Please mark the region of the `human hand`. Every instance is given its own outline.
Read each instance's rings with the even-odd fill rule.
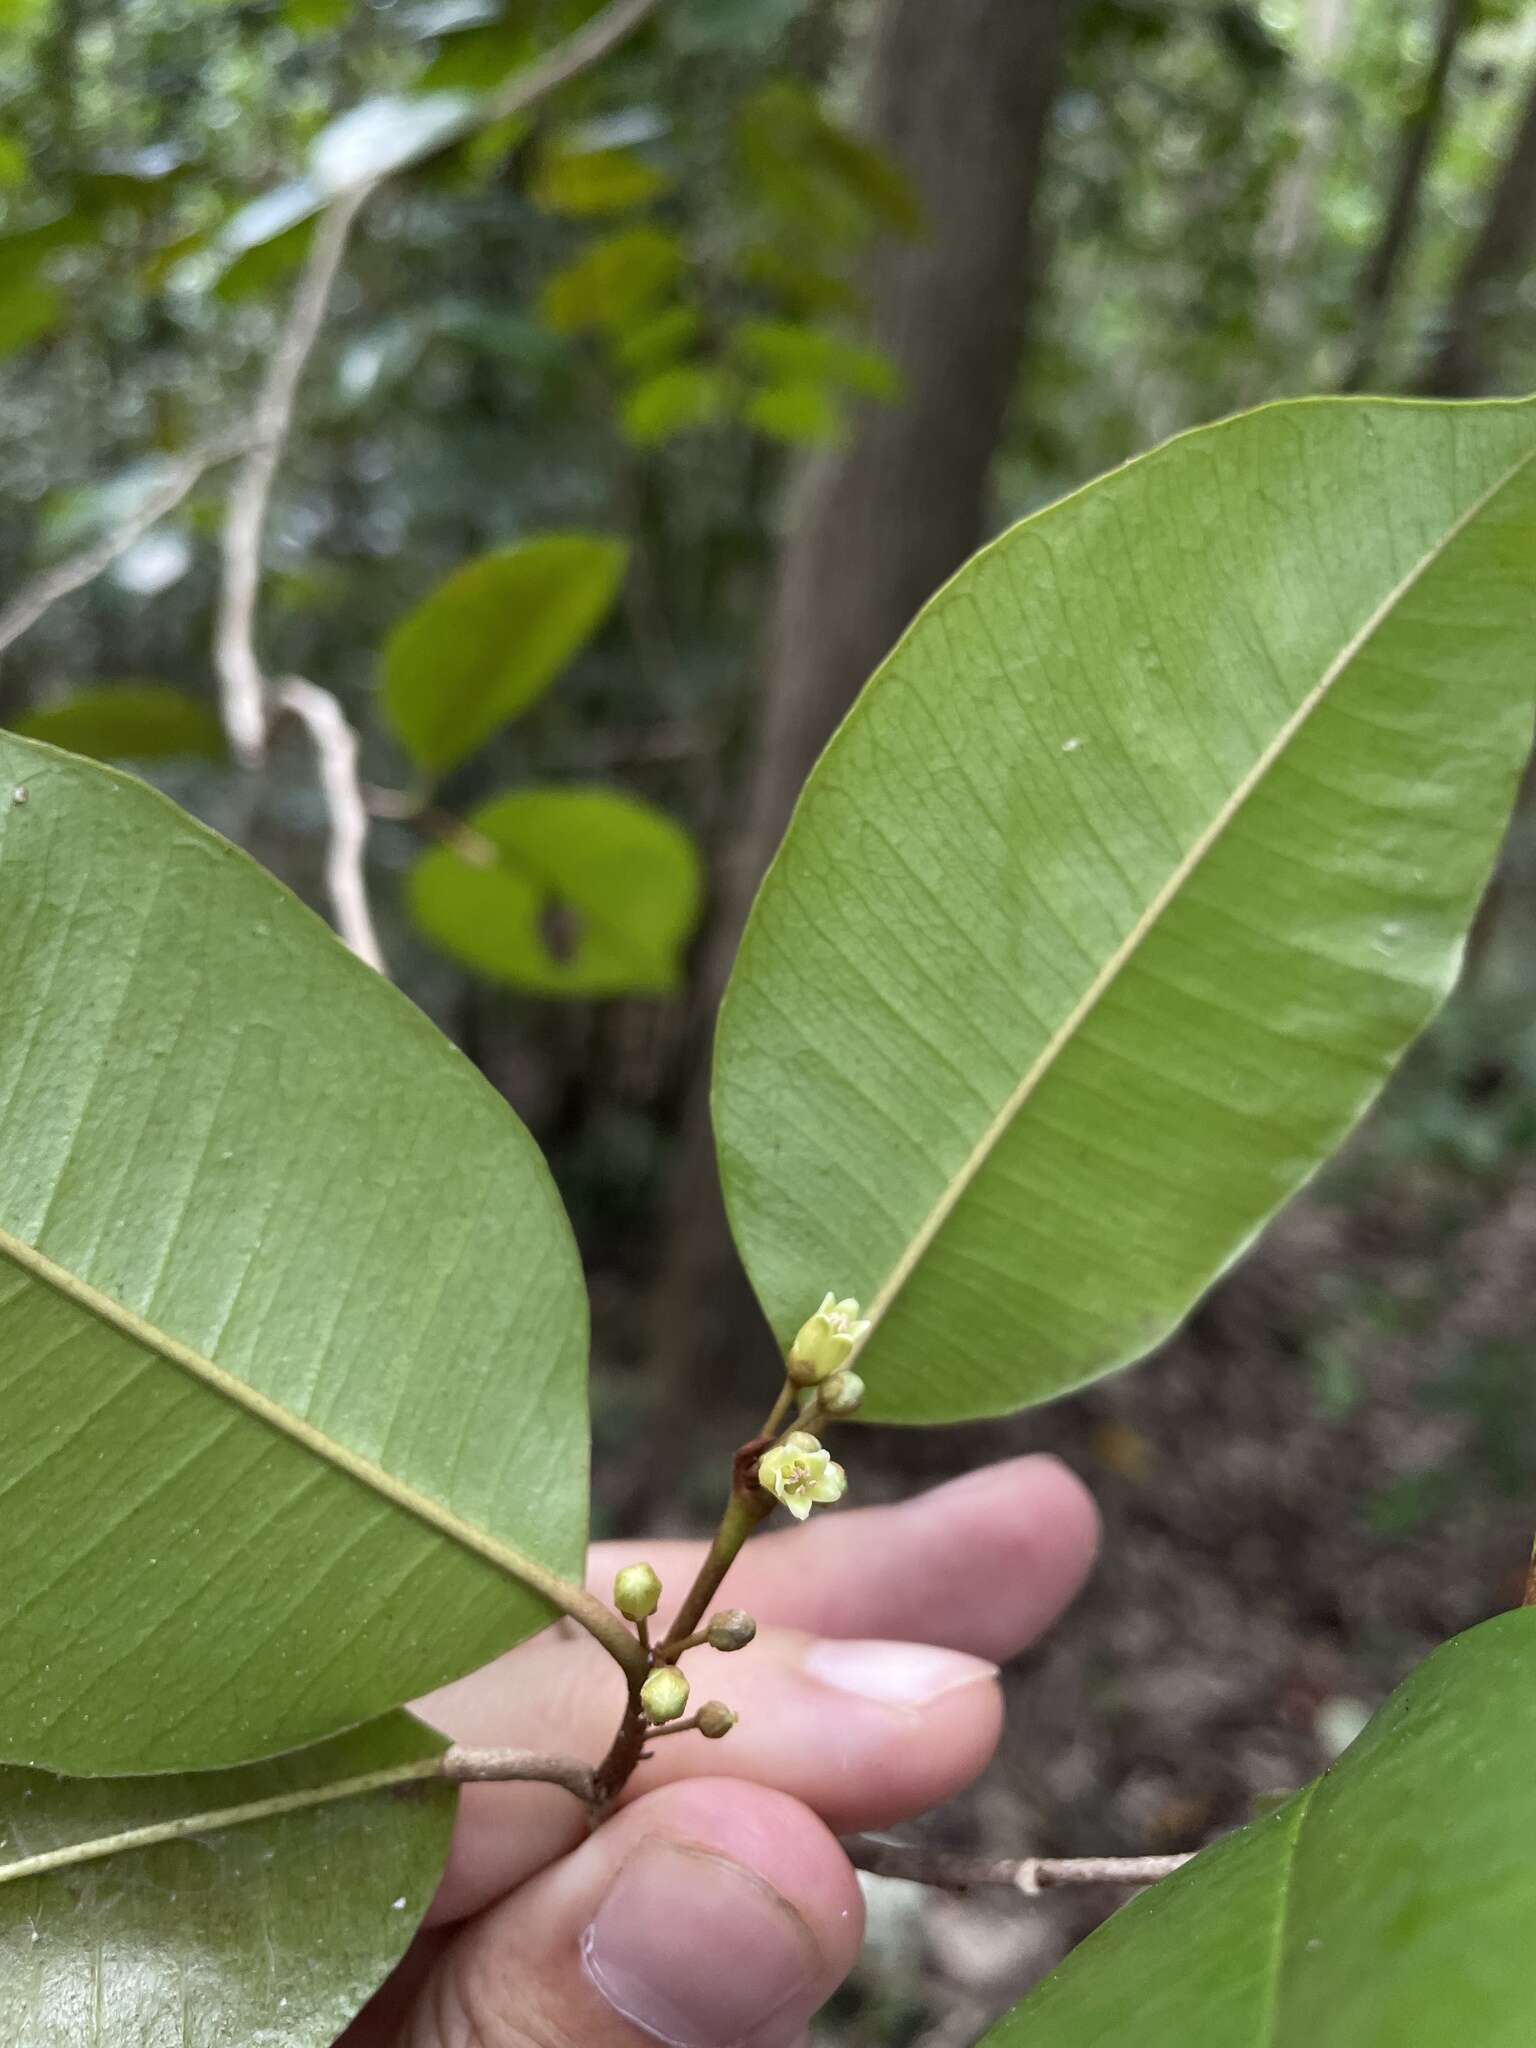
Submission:
[[[752,1541],[733,1570],[722,1597],[758,1618],[755,1643],[730,1657],[703,1648],[689,1657],[696,1699],[719,1694],[741,1717],[724,1746],[691,1735],[665,1740],[629,1783],[617,1812],[592,1835],[570,1794],[540,1783],[466,1786],[448,1866],[423,1930],[400,1970],[343,2038],[345,2048],[641,2048],[660,2039],[679,2048],[792,2048],[853,1963],[862,1933],[862,1897],[835,1833],[891,1825],[954,1795],[984,1768],[1000,1734],[1002,1703],[994,1666],[1035,1640],[1076,1593],[1092,1562],[1098,1523],[1085,1488],[1053,1458],[1024,1456],[946,1484],[904,1505],[838,1513]],[[460,1744],[554,1749],[596,1759],[605,1750],[623,1707],[623,1681],[608,1655],[567,1622],[418,1704],[417,1712]],[[606,1599],[618,1567],[645,1556],[674,1599],[691,1583],[702,1546],[660,1543],[595,1547],[591,1583]]]

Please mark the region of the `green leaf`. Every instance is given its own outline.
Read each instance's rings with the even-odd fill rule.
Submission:
[[[547,534],[497,550],[464,565],[441,584],[394,629],[382,653],[384,709],[397,738],[422,768],[435,775],[452,767],[533,702],[596,631],[617,597],[628,559],[625,544],[592,534]]]
[[[879,671],[815,770],[753,912],[722,1012],[714,1095],[722,1170],[737,1240],[773,1326],[786,1342],[827,1286],[872,1305],[860,1363],[871,1417],[911,1421],[991,1414],[1045,1398],[1139,1357],[1157,1343],[1348,1130],[1447,991],[1532,738],[1530,623],[1536,583],[1536,403],[1461,407],[1326,400],[1272,407],[1173,442],[1011,529],[933,599]]]
[[[652,315],[618,337],[613,352],[615,361],[622,367],[636,373],[651,372],[670,365],[691,348],[700,335],[702,324],[698,311],[691,306],[678,304]]]
[[[906,178],[891,160],[835,123],[823,111],[814,93],[797,80],[780,76],[770,80],[742,102],[735,119],[735,143],[739,163],[752,195],[800,233],[810,221],[823,241],[845,242],[857,239],[876,226],[911,237],[922,229],[922,211]]]
[[[557,332],[568,334],[620,328],[650,313],[669,292],[683,267],[683,254],[676,237],[652,226],[627,230],[592,243],[577,259],[547,280],[538,300],[540,317]]]
[[[284,2048],[327,2048],[400,1959],[436,1888],[450,1843],[456,1804],[453,1786],[427,1780],[446,1744],[399,1712],[313,1749],[240,1770],[178,1777],[74,1780],[18,1768],[0,1769],[0,2048],[78,2048],[87,2039],[169,2048],[280,2041]],[[109,2015],[106,2034],[88,2016]]]
[[[793,321],[750,320],[737,323],[730,335],[731,350],[750,371],[778,382],[826,384],[883,402],[894,402],[900,395],[900,379],[891,360],[874,350],[853,344],[820,328]]]
[[[471,814],[459,841],[424,855],[410,876],[410,909],[424,933],[447,953],[486,978],[541,995],[583,997],[672,992],[679,983],[681,950],[697,921],[702,889],[699,857],[690,836],[663,813],[636,800],[596,790],[552,789],[498,797]]]
[[[321,923],[253,863],[132,777],[0,735],[0,820],[0,1405],[6,1448],[0,1538],[8,1564],[0,1587],[0,1755],[69,1772],[210,1768],[297,1746],[360,1721],[482,1662],[549,1619],[545,1601],[506,1574],[520,1568],[578,1574],[586,1523],[585,1307],[574,1246],[541,1158],[500,1098],[401,995],[342,949]]]
[[[1536,1907],[1536,1770],[1536,1612],[1500,1616],[1438,1650],[1403,1684],[1330,1772],[1265,1819],[1225,1840],[1118,1912],[985,2039],[991,2048],[1096,2048],[1123,2040],[1155,2048],[1406,2048],[1408,2044],[1475,2043],[1477,2048],[1528,2048],[1536,2002],[1536,1969],[1528,1933]]]
[[[717,424],[728,412],[736,381],[719,367],[706,364],[680,364],[660,371],[626,391],[620,407],[620,426],[627,439],[641,446],[657,445],[683,432]]]
[[[543,150],[530,185],[530,197],[544,212],[576,218],[622,213],[647,204],[671,188],[671,179],[631,151],[619,148],[594,150],[573,148],[552,140]]]
[[[56,327],[62,320],[65,308],[64,301],[57,288],[44,281],[27,278],[0,289],[0,357],[17,353]]]
[[[792,445],[820,446],[834,444],[847,435],[847,419],[836,398],[821,383],[798,380],[766,386],[752,392],[741,410],[744,421],[757,432]]]
[[[10,721],[13,731],[96,760],[151,760],[190,756],[212,760],[222,760],[226,749],[220,722],[210,706],[169,687],[152,683],[132,683],[83,689]]]

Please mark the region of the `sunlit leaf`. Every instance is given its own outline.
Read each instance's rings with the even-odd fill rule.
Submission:
[[[1536,1867],[1529,1850],[1536,1823],[1536,1614],[1526,1610],[1494,1619],[1438,1650],[1404,1683],[1328,1773],[1266,1818],[1222,1842],[1116,1914],[985,2039],[989,2048],[1096,2048],[1126,2040],[1142,2048],[1407,2048],[1407,2044],[1475,2043],[1477,2048],[1527,2048],[1536,2001],[1536,1968],[1528,1933],[1536,1906]]]
[[[1322,401],[1273,407],[1175,441],[1012,529],[974,559],[927,607],[874,678],[814,772],[751,918],[721,1016],[715,1121],[735,1234],[772,1323],[786,1339],[829,1285],[872,1305],[860,1366],[871,1416],[912,1421],[994,1413],[1039,1400],[1139,1357],[1156,1344],[1338,1142],[1447,992],[1532,739],[1530,624],[1536,587],[1536,403],[1453,407]]]
[[[101,761],[142,761],[181,757],[221,759],[226,751],[222,729],[212,707],[169,687],[152,683],[128,683],[83,689],[8,721],[16,733]]]
[[[646,204],[668,190],[671,182],[665,174],[631,151],[622,149],[580,150],[553,141],[542,151],[529,188],[531,199],[547,213],[576,217],[608,215],[629,211]]]
[[[440,91],[414,96],[382,96],[360,103],[325,126],[310,144],[309,179],[326,197],[395,173],[432,155],[466,133],[473,123],[477,103],[471,94]]]
[[[0,2048],[79,2048],[86,2040],[144,2044],[144,2048],[212,2048],[212,2043],[281,2043],[283,2048],[327,2048],[402,1956],[438,1884],[456,1812],[453,1787],[423,1780],[445,1745],[407,1715],[394,1714],[315,1748],[242,1769],[189,1776],[72,1780],[12,1767],[0,1774]],[[144,1830],[173,1828],[181,1838],[145,1843]],[[28,1876],[26,1868],[38,1857],[56,1858],[53,1868]]]
[[[0,134],[0,187],[13,189],[24,183],[28,174],[29,158],[25,147],[15,136]]]
[[[891,360],[874,350],[854,344],[824,329],[800,322],[755,319],[738,322],[729,335],[732,351],[749,370],[776,383],[806,383],[823,384],[883,402],[893,402],[900,396],[900,381]]]
[[[547,280],[540,297],[540,316],[557,332],[574,334],[598,329],[620,327],[646,314],[670,291],[683,266],[683,254],[676,237],[658,228],[642,226],[609,236],[589,245],[579,257]]]
[[[714,425],[727,414],[736,387],[733,378],[719,367],[705,364],[683,364],[664,369],[628,390],[620,403],[620,425],[627,438],[640,446],[657,445],[681,432]]]
[[[701,865],[691,837],[663,813],[630,798],[595,790],[561,789],[523,792],[495,799],[473,812],[460,839],[426,854],[411,873],[410,904],[419,927],[446,953],[490,980],[539,994],[589,997],[670,992],[678,983],[681,950],[696,923],[701,897]]]
[[[848,429],[845,414],[835,398],[821,382],[798,380],[764,386],[750,393],[741,410],[746,424],[771,438],[788,443],[813,446],[832,444],[843,437]]]
[[[59,325],[65,310],[63,298],[54,285],[34,279],[28,279],[0,288],[0,356],[15,354]]]
[[[382,653],[383,706],[395,736],[423,769],[439,774],[457,763],[537,698],[600,625],[616,599],[628,554],[622,543],[586,533],[547,534],[494,551],[456,570],[394,629]]]
[[[25,740],[0,734],[0,891],[0,1404],[6,1448],[0,1536],[8,1564],[0,1586],[0,1755],[71,1772],[212,1767],[290,1748],[357,1722],[483,1661],[548,1619],[545,1601],[508,1576],[524,1554],[567,1576],[580,1571],[586,1497],[585,1308],[573,1244],[541,1157],[500,1098],[423,1017],[264,872],[138,780]]]

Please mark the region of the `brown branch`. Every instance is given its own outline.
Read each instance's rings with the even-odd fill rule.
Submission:
[[[1443,0],[1433,59],[1419,97],[1401,132],[1396,174],[1381,233],[1360,282],[1356,303],[1357,342],[1353,360],[1341,386],[1346,392],[1360,391],[1374,373],[1376,358],[1406,251],[1411,241],[1425,179],[1443,123],[1449,80],[1457,50],[1471,15],[1471,0]]]
[[[243,435],[207,445],[177,460],[164,480],[127,519],[89,545],[44,572],[18,592],[0,612],[0,652],[15,642],[58,600],[93,581],[188,495],[210,469],[244,452],[249,438]]]
[[[555,1754],[509,1748],[476,1749],[454,1745],[447,1750],[441,1760],[441,1776],[457,1783],[547,1782],[562,1787],[591,1807],[597,1798],[594,1768],[575,1758]]]
[[[476,112],[474,126],[487,127],[522,112],[588,70],[633,33],[656,9],[660,0],[617,0],[538,63],[511,78],[500,91],[491,95]]]
[[[1143,1886],[1160,1881],[1193,1859],[1191,1853],[1171,1856],[996,1859],[938,1851],[918,1845],[892,1842],[870,1836],[855,1836],[842,1839],[842,1846],[856,1867],[878,1875],[898,1878],[960,1893],[980,1886],[1011,1889],[1032,1897],[1045,1889],[1088,1884]]]

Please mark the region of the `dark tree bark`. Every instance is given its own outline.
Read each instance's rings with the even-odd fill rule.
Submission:
[[[1536,253],[1536,84],[1533,80],[1509,153],[1494,185],[1482,226],[1467,255],[1450,300],[1438,349],[1421,385],[1429,395],[1452,397],[1475,396],[1486,388],[1488,373],[1485,355],[1487,326],[1500,294],[1511,287]]]
[[[1405,121],[1399,142],[1396,173],[1382,231],[1363,274],[1357,300],[1355,353],[1342,387],[1347,391],[1360,391],[1374,374],[1376,359],[1405,256],[1417,218],[1423,186],[1444,121],[1448,82],[1459,44],[1472,16],[1471,0],[1442,0],[1435,51],[1418,103]]]
[[[758,721],[740,808],[744,823],[721,883],[700,970],[699,1009],[708,1030],[753,891],[781,836],[802,781],[860,687],[922,603],[976,547],[986,532],[989,471],[1017,372],[1031,288],[1031,222],[1051,109],[1059,86],[1072,0],[886,0],[873,34],[864,123],[872,140],[904,169],[923,208],[925,231],[907,244],[882,243],[867,279],[874,342],[895,362],[904,386],[900,404],[865,411],[849,444],[809,461],[793,493],[769,616]],[[658,1291],[657,1353],[674,1385],[684,1390],[761,1335],[724,1225],[707,1110],[707,1048],[700,1046]]]

